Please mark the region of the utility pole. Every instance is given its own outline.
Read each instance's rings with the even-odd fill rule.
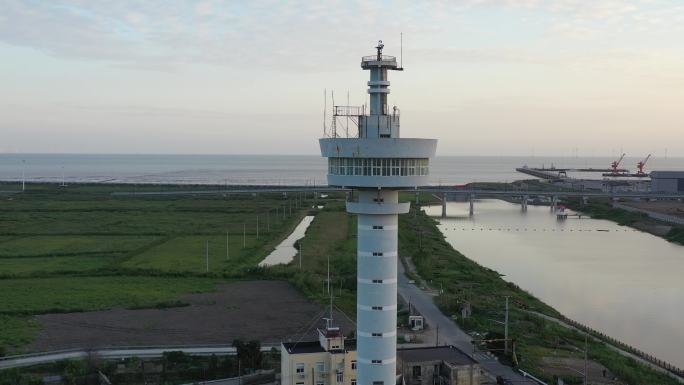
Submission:
[[[205,244],[205,251],[206,269],[206,273],[210,272],[209,271],[209,252],[208,254],[209,248],[209,241],[207,240]]]
[[[585,342],[584,361],[584,385],[588,385],[588,342],[587,344],[588,337],[586,333],[585,336]]]
[[[436,347],[439,346],[439,324],[437,324],[436,327],[436,338],[435,345]]]
[[[229,260],[230,255],[229,254],[229,233],[230,232],[226,231],[226,260]]]
[[[504,347],[505,354],[508,354],[509,342],[508,336],[509,314],[509,296],[506,296],[505,299],[506,300],[505,305],[505,319],[504,323],[505,327],[504,333],[504,337],[505,349]]]
[[[267,226],[267,232],[270,233],[270,208],[267,212],[267,224],[266,222]]]
[[[243,223],[243,250],[246,246],[246,225],[247,224]]]
[[[256,238],[258,241],[259,237],[259,217],[257,214],[256,221]]]
[[[25,191],[25,160],[22,160],[22,191]]]
[[[330,258],[328,254],[327,261],[327,290],[330,295]]]
[[[299,268],[301,271],[302,267],[302,257],[303,245],[303,241],[300,240],[299,245]]]

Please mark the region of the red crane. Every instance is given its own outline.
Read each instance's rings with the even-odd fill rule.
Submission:
[[[638,167],[637,175],[645,175],[643,169],[650,158],[651,156],[651,154],[647,154],[649,155],[643,160],[637,163],[637,169]]]
[[[618,170],[619,166],[626,154],[624,152],[619,159],[611,163],[612,173],[614,174],[618,174]]]

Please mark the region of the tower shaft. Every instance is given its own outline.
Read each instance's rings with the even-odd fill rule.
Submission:
[[[371,71],[367,89],[370,96],[370,114],[358,116],[359,132],[358,138],[324,138],[319,140],[322,155],[328,158],[328,185],[358,189],[358,201],[346,202],[347,213],[358,215],[357,261],[357,385],[393,385],[396,381],[397,287],[398,241],[398,215],[409,212],[410,203],[399,203],[399,190],[413,188],[427,184],[429,158],[434,156],[437,141],[433,139],[400,138],[398,108],[388,112],[387,99],[389,92],[388,70],[400,70],[395,57],[382,55],[382,42],[376,47],[378,54],[362,57],[361,68]]]

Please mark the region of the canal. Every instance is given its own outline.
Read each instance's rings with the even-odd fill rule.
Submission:
[[[468,215],[468,203],[450,202],[447,208],[449,218],[441,219],[441,206],[425,207],[426,212],[440,221],[439,228],[453,247],[469,258],[504,275],[504,279],[513,282],[571,318],[680,367],[684,365],[684,247],[670,243],[658,237],[604,220],[570,218],[559,222],[547,207],[529,206],[527,213],[521,212],[520,206],[500,200],[484,200],[475,202],[475,214],[471,219]]]

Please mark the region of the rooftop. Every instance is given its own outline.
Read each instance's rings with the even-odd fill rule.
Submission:
[[[290,354],[297,354],[316,353],[325,352],[325,349],[321,346],[320,342],[316,340],[316,341],[288,342],[281,343]],[[350,339],[345,341],[345,349],[337,351],[329,351],[332,353],[336,353],[344,351],[352,351],[356,350],[356,340]]]
[[[407,362],[445,361],[443,362],[456,365],[468,365],[478,363],[460,350],[453,346],[440,346],[438,347],[423,347],[417,348],[399,349],[397,353],[400,359]]]

